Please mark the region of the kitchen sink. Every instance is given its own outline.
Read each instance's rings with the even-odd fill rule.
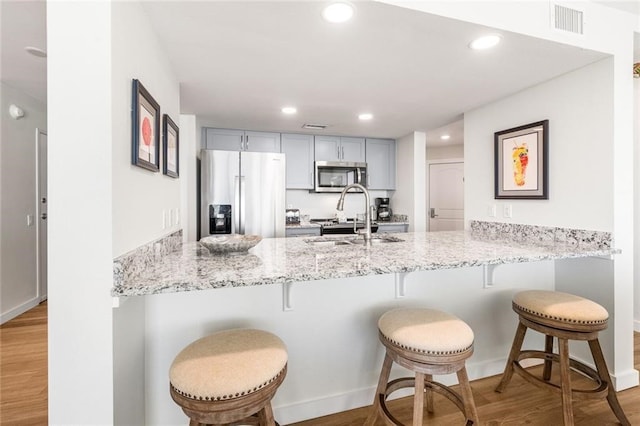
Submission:
[[[325,238],[309,239],[303,240],[308,244],[321,247],[326,246],[361,246],[365,243],[364,239],[360,237],[361,238],[343,238],[339,239],[333,238]],[[397,237],[375,237],[371,239],[371,244],[374,245],[388,243],[405,241]]]

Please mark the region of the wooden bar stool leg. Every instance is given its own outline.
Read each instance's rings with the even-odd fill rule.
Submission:
[[[432,375],[425,375],[425,380],[430,384],[426,386],[425,392],[425,396],[426,406],[427,412],[431,413],[435,412],[434,411],[433,390],[432,392],[430,383],[434,380]]]
[[[259,411],[258,415],[259,421],[259,426],[275,426],[276,424],[272,408],[271,403],[268,403],[263,409]]]
[[[413,419],[413,426],[422,426],[423,422],[424,399],[425,399],[424,391],[425,379],[425,373],[415,372],[415,382],[414,386],[415,392],[414,396]]]
[[[503,374],[501,381],[495,390],[497,392],[503,392],[506,387],[510,381],[512,377],[514,370],[514,364],[516,361],[522,346],[526,332],[527,327],[519,321],[518,325],[510,353]]]
[[[563,417],[565,426],[573,426],[574,422],[572,404],[572,398],[570,374],[569,359],[569,344],[568,339],[558,338],[559,344],[559,358],[561,381],[562,397]]]
[[[622,425],[631,425],[630,421],[627,418],[617,398],[616,392],[613,388],[607,366],[598,339],[588,341],[600,379],[608,385],[608,389],[607,400],[613,412]]]
[[[549,381],[551,377],[552,367],[552,362],[550,359],[546,359],[544,362],[543,378],[545,381]],[[553,336],[547,335],[545,337],[545,353],[549,354],[553,354]]]
[[[479,425],[478,415],[469,381],[467,372],[465,367],[464,367],[458,371],[457,374],[460,390],[462,397],[465,411],[465,415],[467,419],[472,421],[474,425]]]
[[[386,353],[381,371],[378,384],[374,398],[373,405],[371,409],[370,413],[365,422],[363,426],[373,426],[377,418],[380,407],[380,397],[385,398],[386,394],[386,388],[390,373],[392,365],[392,358]]]

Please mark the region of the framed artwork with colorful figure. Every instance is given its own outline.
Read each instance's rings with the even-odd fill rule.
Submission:
[[[548,199],[548,120],[541,121],[497,132],[494,135],[495,199]]]
[[[167,114],[163,114],[163,173],[171,177],[178,178],[179,176],[179,128]]]
[[[132,88],[132,164],[155,172],[159,171],[160,157],[160,106],[151,95],[137,79],[134,78]]]

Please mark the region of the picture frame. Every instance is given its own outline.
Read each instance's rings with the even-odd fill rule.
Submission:
[[[494,138],[495,199],[548,199],[548,134],[549,120],[540,121],[501,131],[495,132]]]
[[[169,116],[168,114],[163,114],[163,174],[175,178],[179,178],[179,128]]]
[[[154,172],[158,172],[160,164],[160,106],[142,84],[139,80],[133,78],[132,87],[132,164]]]

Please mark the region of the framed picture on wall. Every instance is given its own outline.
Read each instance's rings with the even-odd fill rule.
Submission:
[[[159,171],[160,157],[160,106],[151,95],[137,79],[134,79],[132,86],[132,164],[155,172]]]
[[[494,139],[495,199],[548,199],[548,120],[541,121],[501,131],[495,133]]]
[[[179,178],[179,129],[170,117],[164,113],[163,118],[163,173],[168,176],[175,178]]]

